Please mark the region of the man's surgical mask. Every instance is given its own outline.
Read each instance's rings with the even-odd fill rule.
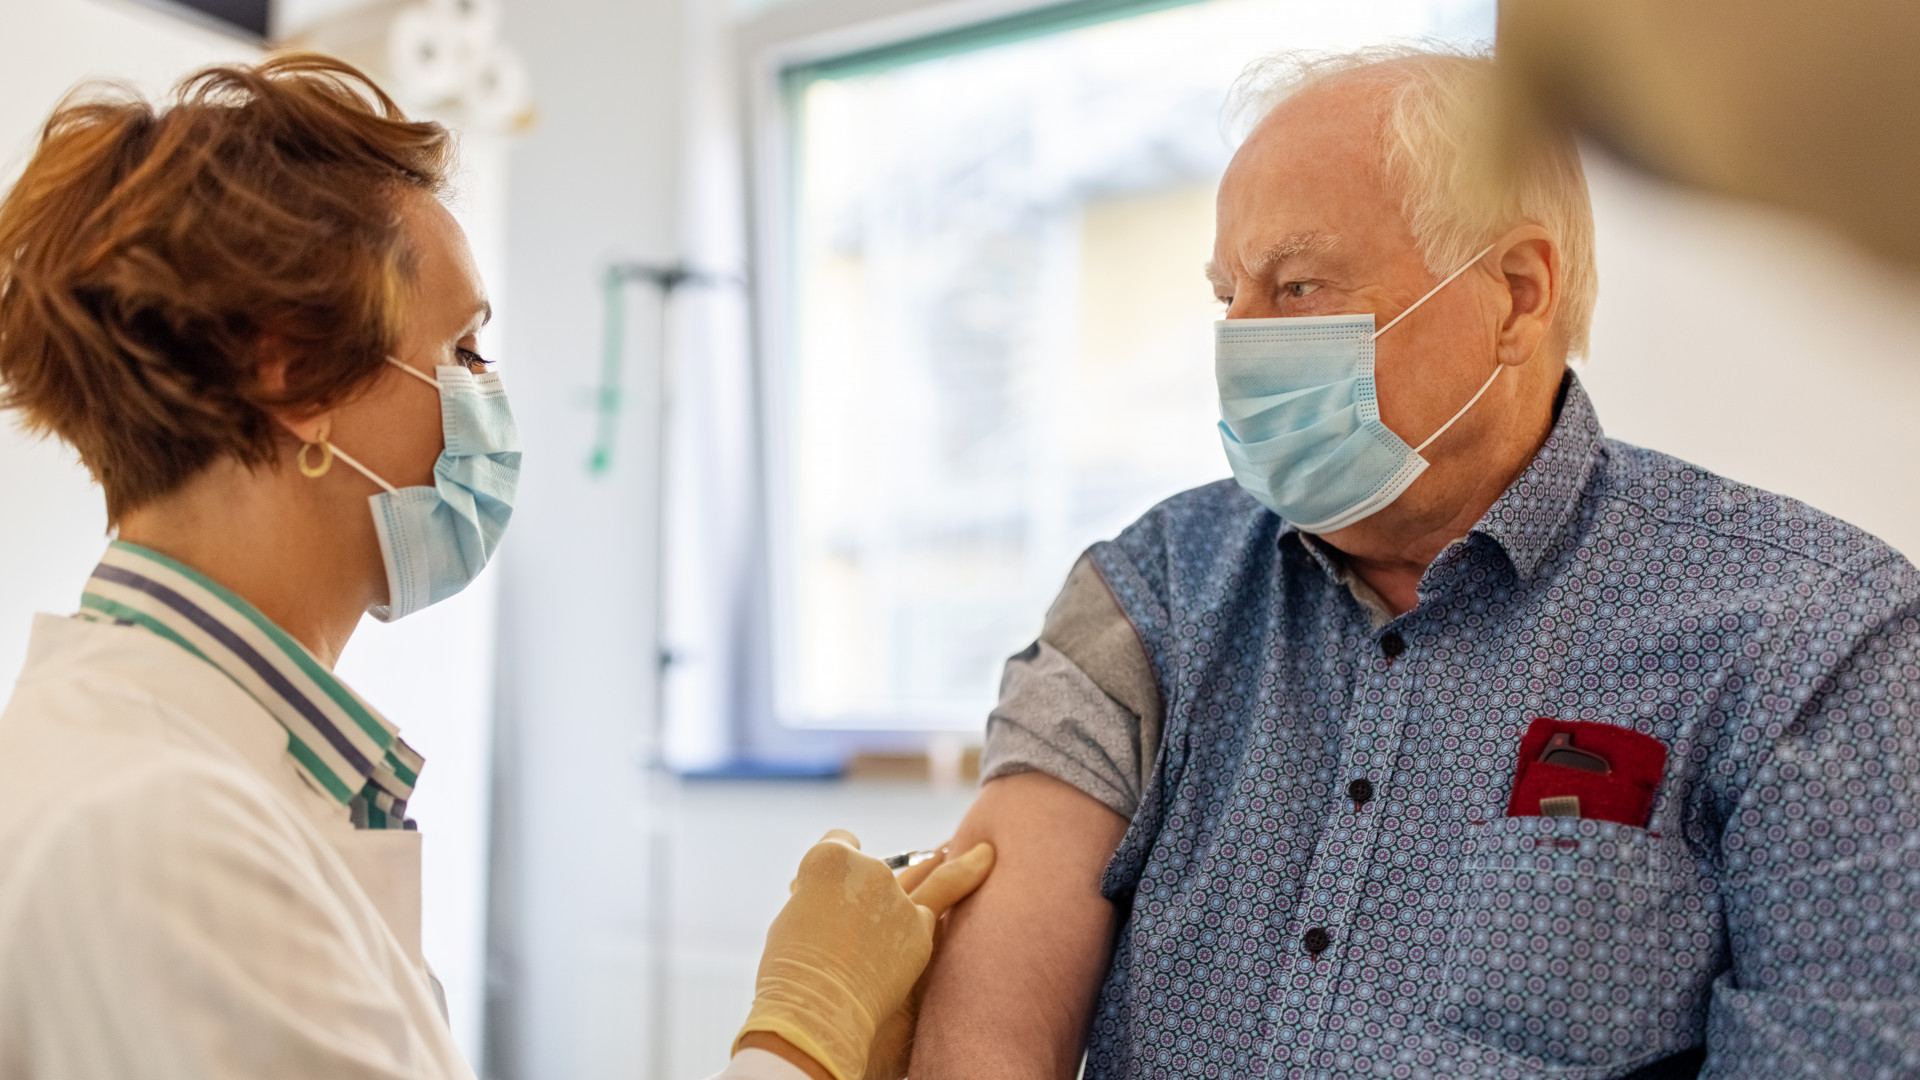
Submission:
[[[1393,503],[1429,466],[1420,453],[1472,407],[1495,381],[1504,365],[1498,365],[1474,397],[1418,447],[1411,447],[1379,419],[1373,342],[1490,252],[1490,245],[1377,332],[1372,314],[1227,320],[1216,321],[1216,372],[1221,408],[1220,435],[1236,480],[1261,503],[1304,533],[1328,533],[1358,522]]]
[[[368,608],[379,621],[391,622],[460,592],[478,575],[497,546],[511,516],[521,458],[518,431],[497,373],[474,374],[462,366],[438,366],[433,379],[390,357],[387,361],[440,394],[444,447],[434,467],[434,486],[397,488],[336,448],[332,453],[384,489],[369,498],[388,580],[389,603]]]

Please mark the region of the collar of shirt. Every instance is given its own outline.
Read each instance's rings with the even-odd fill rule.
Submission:
[[[398,730],[317,660],[313,654],[242,598],[181,563],[138,545],[117,541],[110,546],[88,582],[77,618],[141,627],[177,645],[218,669],[262,705],[287,732],[289,754],[303,776],[347,809],[356,828],[414,829],[405,811],[424,759],[398,737]]]
[[[1570,370],[1563,380],[1555,405],[1556,423],[1530,465],[1483,516],[1470,533],[1487,536],[1505,552],[1522,581],[1531,581],[1576,508],[1596,461],[1596,450],[1603,436],[1595,410],[1576,377]],[[1281,539],[1293,534],[1333,580],[1347,585],[1373,617],[1377,630],[1393,617],[1374,592],[1349,571],[1340,552],[1318,538],[1299,532],[1292,524],[1282,522]]]

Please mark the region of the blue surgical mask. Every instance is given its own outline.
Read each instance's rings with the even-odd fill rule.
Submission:
[[[521,459],[519,434],[497,373],[475,374],[460,366],[438,366],[433,379],[391,357],[388,362],[439,392],[445,446],[434,467],[434,485],[397,488],[335,447],[332,452],[385,490],[369,498],[389,585],[388,604],[369,607],[368,612],[382,622],[394,621],[462,591],[479,574],[493,553],[511,517]]]
[[[1235,478],[1255,499],[1303,532],[1328,533],[1351,525],[1390,505],[1429,467],[1421,452],[1478,402],[1504,368],[1498,364],[1478,393],[1418,447],[1410,446],[1380,420],[1374,368],[1374,341],[1491,251],[1490,245],[1377,332],[1372,314],[1228,320],[1216,321],[1216,372],[1221,408],[1220,435]]]

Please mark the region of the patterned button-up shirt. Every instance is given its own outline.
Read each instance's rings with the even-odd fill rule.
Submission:
[[[1139,635],[1165,701],[1163,748],[1103,887],[1127,913],[1091,1031],[1088,1077],[1621,1077],[1647,1066],[1714,1077],[1920,1077],[1920,573],[1885,544],[1816,510],[1603,437],[1587,397],[1570,376],[1552,434],[1532,464],[1464,540],[1446,549],[1423,576],[1417,608],[1381,624],[1343,586],[1336,555],[1290,529],[1228,481],[1165,502],[1089,557]],[[1669,754],[1646,828],[1576,817],[1507,817],[1521,736],[1536,717],[1620,725],[1662,741]]]

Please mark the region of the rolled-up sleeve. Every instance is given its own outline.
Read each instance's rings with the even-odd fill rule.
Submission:
[[[982,761],[982,782],[1036,770],[1060,779],[1131,819],[1141,796],[1139,718],[1117,703],[1059,651],[1041,640],[1007,662],[998,705],[990,715]]]
[[[1048,614],[1040,639],[1007,662],[998,703],[989,718],[982,760],[982,781],[1036,770],[1064,781],[1129,819],[1136,812],[1155,768],[1163,706],[1143,644],[1089,559],[1081,557]]]

